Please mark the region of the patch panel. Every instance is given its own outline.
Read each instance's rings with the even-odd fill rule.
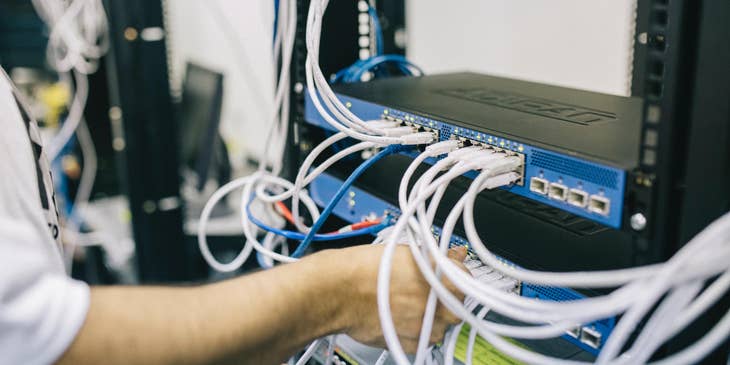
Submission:
[[[488,133],[465,127],[434,117],[429,117],[410,112],[387,107],[343,95],[338,95],[345,105],[356,115],[365,120],[374,120],[385,119],[398,122],[422,131],[433,131],[439,140],[458,139],[470,144],[478,144],[499,151],[520,156],[524,161],[521,180],[509,187],[501,188],[512,193],[552,206],[579,216],[613,228],[621,228],[622,208],[626,174],[624,170],[553,151],[493,133]],[[305,107],[305,120],[311,124],[329,130],[334,130],[321,117],[307,96]],[[565,187],[565,197],[554,195],[550,196],[550,183]],[[476,176],[477,172],[471,172],[464,175],[471,178]]]
[[[335,207],[333,213],[348,222],[353,223],[375,216],[387,215],[393,218],[397,218],[400,212],[398,208],[354,186],[349,193],[350,202],[342,201]],[[584,350],[594,355],[598,354],[603,344],[609,336],[615,324],[615,320],[611,318],[578,326],[566,332],[563,338]],[[576,291],[568,288],[545,287],[533,285],[515,281],[507,290],[524,297],[539,298],[544,300],[565,301],[580,299],[586,296]],[[313,199],[319,206],[324,206],[343,182],[341,180],[324,172],[314,180],[309,188]],[[464,238],[454,235],[451,240],[451,245],[470,247],[469,241]],[[441,230],[437,227],[433,227],[432,232],[437,239],[441,234]],[[503,264],[515,267],[515,264],[507,260],[501,260]],[[475,266],[471,269],[479,268],[476,264],[469,264]],[[473,259],[473,253],[470,249],[470,255]]]

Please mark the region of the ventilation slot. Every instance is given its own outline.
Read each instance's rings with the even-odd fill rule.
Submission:
[[[610,189],[616,189],[618,184],[619,177],[617,172],[586,163],[539,151],[534,151],[531,157],[531,165],[555,172],[606,187]]]

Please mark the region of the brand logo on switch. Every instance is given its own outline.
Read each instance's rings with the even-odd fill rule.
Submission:
[[[585,125],[616,120],[617,116],[613,113],[593,109],[589,109],[544,99],[517,94],[481,88],[474,89],[448,89],[436,91],[442,94],[461,98],[481,103],[555,119]]]

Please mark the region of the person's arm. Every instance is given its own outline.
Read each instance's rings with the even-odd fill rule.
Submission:
[[[298,262],[219,283],[195,288],[133,287],[93,288],[88,316],[76,339],[60,360],[62,364],[90,363],[123,364],[137,363],[178,364],[226,363],[269,364],[281,363],[312,340],[329,334],[346,333],[371,344],[382,344],[376,301],[377,270],[382,250],[382,246],[362,246],[339,250],[328,250],[313,255]],[[394,319],[407,349],[414,350],[429,288],[421,276],[406,247],[400,247],[396,253],[391,292]],[[434,341],[455,318],[444,310],[440,310],[434,329]],[[466,253],[453,251],[454,257],[462,261]]]

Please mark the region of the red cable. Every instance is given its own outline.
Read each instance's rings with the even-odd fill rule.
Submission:
[[[368,220],[360,222],[345,226],[333,232],[330,232],[330,234],[341,233],[359,230],[377,225],[383,222],[379,219],[374,220]],[[296,225],[293,218],[293,215],[288,207],[281,201],[277,201],[275,204],[276,210],[289,222],[293,225]]]
[[[278,212],[289,222],[294,225],[296,225],[294,221],[293,216],[291,212],[287,206],[282,202],[278,201],[274,203],[276,207]]]

